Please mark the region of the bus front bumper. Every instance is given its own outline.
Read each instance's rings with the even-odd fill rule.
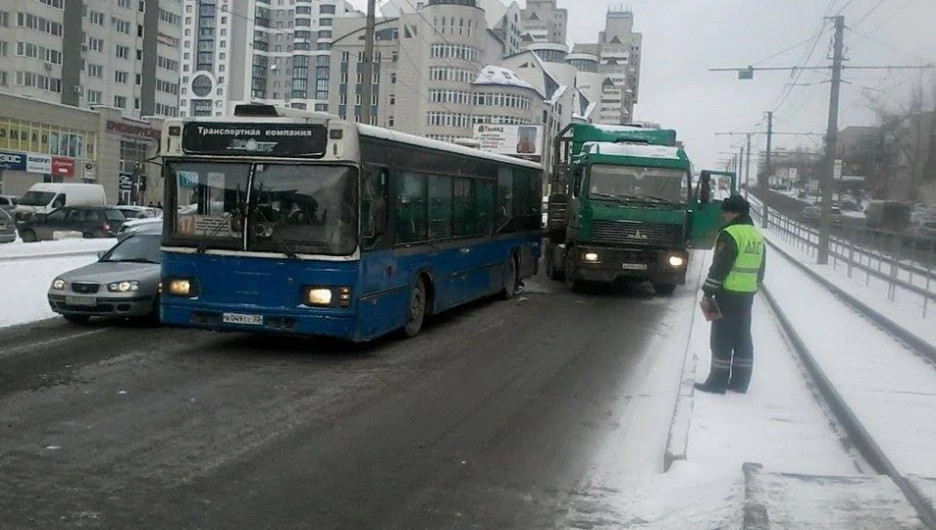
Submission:
[[[310,308],[287,310],[280,308],[261,308],[227,307],[219,305],[201,306],[173,303],[164,299],[160,308],[160,318],[162,323],[170,326],[191,327],[219,331],[270,333],[327,337],[349,340],[355,340],[356,316],[352,310],[321,310]]]
[[[579,246],[574,248],[576,265],[576,279],[588,282],[610,283],[617,281],[648,281],[660,284],[685,284],[689,255],[688,251],[677,249],[623,249]]]

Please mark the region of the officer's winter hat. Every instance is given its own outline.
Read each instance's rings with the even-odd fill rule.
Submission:
[[[722,210],[725,212],[735,213],[743,215],[748,215],[750,212],[750,206],[749,202],[739,195],[733,195],[722,202]]]

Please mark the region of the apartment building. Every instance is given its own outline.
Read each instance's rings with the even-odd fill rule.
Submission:
[[[181,63],[181,116],[209,116],[226,114],[238,103],[253,101],[288,105],[295,108],[328,111],[331,48],[335,22],[345,16],[360,15],[348,1],[339,0],[185,0],[183,27],[183,49]]]
[[[568,23],[568,10],[557,8],[557,0],[526,0],[526,6],[522,11],[522,20],[524,36],[527,43],[549,43],[566,44]]]
[[[617,124],[628,123],[633,120],[633,109],[639,98],[642,34],[634,31],[634,13],[627,9],[609,9],[606,14],[605,30],[599,33],[599,42],[575,44],[572,55],[590,55],[598,58],[598,73],[602,74],[602,89],[598,122],[606,124]],[[583,58],[577,56],[576,61]]]
[[[83,2],[67,0],[6,0],[0,3],[0,91],[44,101],[85,108],[101,105],[117,108],[128,117],[178,115],[179,69],[182,0],[87,0]]]

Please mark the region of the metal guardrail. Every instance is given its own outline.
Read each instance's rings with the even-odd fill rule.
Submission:
[[[829,254],[834,270],[841,264],[847,267],[847,274],[850,279],[856,269],[866,274],[866,285],[874,277],[886,283],[888,301],[895,301],[898,288],[922,297],[922,317],[927,318],[930,301],[936,301],[936,266],[936,240],[929,240],[922,256],[919,245],[922,240],[894,233],[854,226],[845,226],[839,228],[830,240]],[[771,208],[769,216],[769,228],[789,243],[803,249],[814,257],[818,250],[818,230],[795,220]],[[762,203],[751,201],[752,214],[759,219],[763,214]],[[879,251],[881,241],[893,248],[890,253]],[[926,267],[918,263],[920,257],[925,257]]]

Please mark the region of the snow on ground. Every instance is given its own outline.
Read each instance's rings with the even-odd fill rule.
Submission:
[[[96,260],[96,256],[91,254],[80,256],[36,258],[11,261],[4,261],[0,258],[0,323],[0,328],[50,318],[56,315],[50,309],[46,296],[49,287],[56,276],[69,270],[89,264]]]
[[[92,256],[98,252],[109,249],[116,243],[116,239],[87,239],[75,238],[73,239],[63,239],[55,241],[45,241],[29,243],[24,243],[20,240],[8,244],[0,245],[0,263],[7,259],[37,256],[52,256],[57,255],[86,253]]]
[[[927,476],[936,476],[936,453],[933,449],[936,438],[936,367],[915,355],[857,313],[849,309],[838,299],[805,275],[792,264],[775,253],[775,257],[769,261],[765,283],[823,370],[874,438],[902,473],[915,473]]]
[[[687,455],[689,462],[717,463],[720,467],[739,471],[744,462],[761,462],[769,471],[817,474],[854,474],[860,472],[854,457],[847,452],[806,382],[795,354],[789,346],[765,300],[759,297],[755,301],[752,326],[755,345],[755,366],[751,384],[746,395],[730,392],[722,396],[695,391]],[[699,318],[692,331],[691,352],[699,357],[696,372],[699,381],[704,381],[708,374],[710,361],[709,333],[710,323]]]
[[[865,273],[854,267],[850,278],[848,274],[848,266],[842,262],[830,260],[827,265],[817,265],[812,255],[782,239],[771,231],[766,231],[765,236],[768,240],[823,277],[855,298],[869,306],[925,341],[936,344],[936,302],[929,300],[926,318],[922,315],[924,301],[922,296],[898,288],[894,301],[888,300],[888,283]],[[768,269],[776,261],[784,259],[775,253],[776,258],[772,258],[768,249]],[[917,274],[914,281],[925,286],[925,281]],[[930,288],[936,291],[936,282],[932,282]]]

